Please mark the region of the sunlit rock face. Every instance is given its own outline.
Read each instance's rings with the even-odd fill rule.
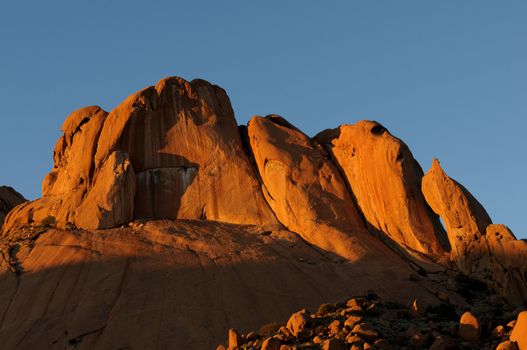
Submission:
[[[282,224],[292,231],[296,232],[309,242],[353,261],[369,256],[389,255],[390,251],[370,235],[344,181],[335,165],[328,159],[325,151],[308,137],[281,117],[272,115],[265,118],[253,117],[248,124],[248,135],[251,147],[263,184],[263,190],[267,201]]]
[[[425,177],[407,146],[376,122],[364,121],[322,132],[312,139],[280,116],[253,117],[246,127],[238,127],[226,91],[201,79],[189,82],[173,76],[132,95],[109,113],[96,106],[79,109],[67,118],[55,148],[53,169],[42,182],[43,197],[28,203],[11,190],[0,187],[0,221],[7,214],[0,239],[0,342],[4,348],[97,349],[153,348],[208,349],[221,342],[231,325],[243,331],[274,321],[280,321],[301,307],[312,307],[375,291],[387,301],[416,306],[469,307],[459,283],[460,272],[482,281],[514,305],[527,302],[527,243],[516,238],[504,225],[493,225],[483,208],[467,190],[444,174],[437,161]],[[444,219],[446,234],[437,215]]]
[[[234,223],[276,225],[277,221],[264,199],[256,173],[246,155],[228,97],[223,89],[202,80],[186,81],[180,78],[166,78],[155,86],[144,89],[130,96],[109,114],[97,106],[80,109],[69,116],[62,127],[64,133],[57,143],[54,156],[55,164],[51,173],[47,175],[43,183],[43,197],[17,209],[8,220],[4,231],[23,224],[42,221],[52,216],[60,228],[71,225],[81,228],[98,229],[116,227],[137,218],[145,219],[168,218],[215,220]]]
[[[27,200],[19,193],[12,188],[8,186],[0,186],[0,228],[2,227],[5,217],[13,208]]]
[[[393,136],[380,124],[370,121],[361,121],[353,125],[343,125],[336,129],[323,131],[314,138],[326,148],[340,168],[369,226],[402,246],[424,253],[436,256],[442,255],[449,246],[438,218],[427,206],[421,193],[421,179],[423,174],[421,168],[406,145],[400,140]]]
[[[224,90],[203,80],[195,80],[190,83],[180,78],[167,78],[159,82],[156,86],[145,89],[131,96],[110,113],[104,124],[95,158],[96,167],[113,152],[119,151],[129,155],[137,180],[137,190],[134,206],[134,218],[162,218],[207,219],[235,223],[258,224],[276,224],[274,216],[263,198],[256,175],[245,154],[229,99]]]
[[[506,226],[493,224],[489,216],[483,207],[467,189],[447,175],[441,167],[438,160],[434,160],[431,168],[423,178],[422,189],[425,197],[430,206],[444,221],[452,248],[451,253],[451,258],[463,273],[485,282],[497,293],[505,297],[513,304],[527,303],[527,242],[516,239],[514,235]]]

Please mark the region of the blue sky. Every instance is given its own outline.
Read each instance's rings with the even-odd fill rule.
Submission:
[[[52,151],[64,119],[72,110],[95,103],[109,111],[131,93],[169,75],[179,75],[189,80],[200,77],[224,87],[229,94],[239,123],[245,123],[252,114],[280,113],[311,136],[323,129],[363,119],[376,119],[408,144],[426,172],[433,157],[438,157],[447,172],[467,187],[484,205],[495,222],[507,224],[519,237],[527,237],[526,205],[527,137],[527,1],[446,0],[438,1],[248,1],[115,1],[28,1],[3,3],[0,14],[0,183],[13,186],[29,198],[39,197],[42,178],[52,168]]]

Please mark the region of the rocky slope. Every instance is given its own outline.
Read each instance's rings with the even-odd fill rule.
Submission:
[[[106,349],[144,348],[209,349],[221,342],[229,326],[246,332],[265,323],[284,319],[295,310],[374,291],[387,302],[403,304],[418,299],[424,308],[443,304],[460,311],[475,304],[456,283],[463,274],[481,282],[493,297],[512,308],[526,302],[527,247],[504,226],[493,225],[484,210],[468,191],[444,174],[436,162],[425,177],[407,146],[376,122],[364,121],[327,130],[312,139],[280,116],[253,117],[247,126],[238,127],[226,91],[201,79],[188,82],[180,78],[168,78],[134,94],[109,113],[96,106],[76,110],[65,120],[54,154],[54,166],[43,182],[43,198],[18,205],[7,215],[1,236],[0,340],[7,348]],[[441,226],[438,215],[445,221],[446,230]]]
[[[237,349],[264,350],[321,349],[325,350],[408,349],[427,349],[434,350],[457,349],[477,350],[484,349],[512,350],[523,349],[527,344],[527,311],[509,310],[501,303],[485,299],[485,292],[470,299],[477,302],[476,310],[488,317],[479,316],[477,311],[465,311],[459,316],[454,309],[445,304],[424,308],[416,300],[409,306],[384,301],[374,294],[365,296],[353,297],[344,302],[320,305],[317,311],[312,313],[305,309],[293,313],[286,322],[263,325],[259,330],[243,334],[230,328],[227,339],[227,346],[219,345],[216,350]]]

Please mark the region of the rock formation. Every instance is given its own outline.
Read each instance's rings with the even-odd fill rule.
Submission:
[[[516,238],[504,225],[493,225],[481,205],[463,187],[448,177],[436,163],[425,177],[407,146],[376,122],[364,121],[322,132],[312,139],[280,116],[253,117],[246,127],[238,127],[226,91],[203,80],[186,81],[172,76],[132,95],[109,113],[96,106],[79,109],[66,118],[54,154],[54,166],[42,183],[42,198],[15,206],[24,199],[0,187],[0,214],[8,213],[0,237],[0,342],[4,348],[97,349],[153,348],[208,349],[219,343],[231,326],[244,332],[263,323],[282,320],[298,309],[343,299],[350,294],[377,294],[388,301],[386,305],[350,301],[328,327],[317,346],[324,349],[341,348],[352,341],[366,348],[363,338],[381,348],[384,344],[377,331],[361,319],[386,312],[381,308],[396,303],[412,306],[409,318],[423,318],[433,310],[454,313],[457,323],[462,312],[481,306],[509,309],[526,301],[527,243]],[[312,316],[304,311],[281,328],[295,337],[311,336]],[[443,333],[430,337],[413,328],[407,330],[412,346],[448,346]],[[250,339],[232,330],[231,347]],[[260,338],[262,348],[276,348],[280,341]],[[446,235],[437,215],[443,217],[447,230]],[[346,338],[333,339],[345,328]],[[485,285],[473,279],[484,281],[494,292],[489,294]],[[455,264],[445,260],[450,255]]]
[[[359,260],[367,255],[389,255],[391,252],[376,241],[367,231],[348,190],[336,167],[328,160],[323,150],[315,145],[307,136],[280,117],[273,115],[265,118],[253,117],[248,124],[248,133],[250,144],[263,184],[263,191],[267,201],[282,224],[290,230],[297,233],[309,242],[315,245],[353,261]]]
[[[277,220],[263,199],[257,177],[244,151],[230,102],[224,90],[202,80],[186,81],[180,78],[166,78],[153,87],[146,88],[129,97],[109,114],[98,107],[87,107],[72,113],[61,128],[64,133],[57,143],[54,156],[55,165],[51,173],[44,180],[42,198],[17,209],[7,221],[3,232],[26,223],[40,222],[50,216],[55,218],[60,228],[70,224],[80,228],[97,229],[116,227],[137,218],[206,219],[235,223],[276,225]]]
[[[379,123],[368,121],[362,121],[352,125],[343,125],[336,129],[323,131],[314,138],[326,147],[341,170],[368,224],[402,246],[424,253],[439,256],[444,253],[447,245],[439,220],[428,208],[421,193],[420,184],[423,173],[407,146],[400,140],[393,136]]]
[[[464,273],[485,282],[498,293],[504,296],[514,304],[527,303],[527,242],[516,239],[513,233],[504,225],[494,225],[483,207],[468,190],[447,175],[442,169],[438,160],[434,160],[431,168],[423,178],[422,187],[423,193],[430,206],[444,221],[452,249],[450,253],[452,259],[460,270]]]
[[[0,229],[4,221],[5,216],[16,206],[26,201],[26,199],[19,193],[12,188],[7,186],[0,186]]]

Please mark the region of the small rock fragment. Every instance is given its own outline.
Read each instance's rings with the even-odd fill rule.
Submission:
[[[338,334],[340,330],[341,322],[338,320],[333,320],[328,326],[328,332],[330,336],[332,336]]]
[[[235,329],[231,328],[230,330],[229,328],[229,344],[228,342],[229,349],[239,347],[242,345],[242,339],[240,335]]]
[[[352,328],[361,321],[362,321],[362,317],[361,316],[351,315],[345,320],[344,325],[350,327],[348,328]]]
[[[271,337],[266,339],[265,339],[262,345],[261,350],[280,350],[282,344],[281,343],[278,339]]]
[[[412,303],[411,310],[412,315],[416,318],[418,318],[422,316],[423,314],[423,307],[418,299],[414,299]]]
[[[362,323],[355,325],[351,332],[355,334],[358,334],[366,338],[373,338],[378,336],[378,332],[373,329],[369,324],[365,323]]]
[[[491,336],[494,338],[503,338],[506,334],[507,332],[504,326],[502,325],[497,325],[491,332]]]

